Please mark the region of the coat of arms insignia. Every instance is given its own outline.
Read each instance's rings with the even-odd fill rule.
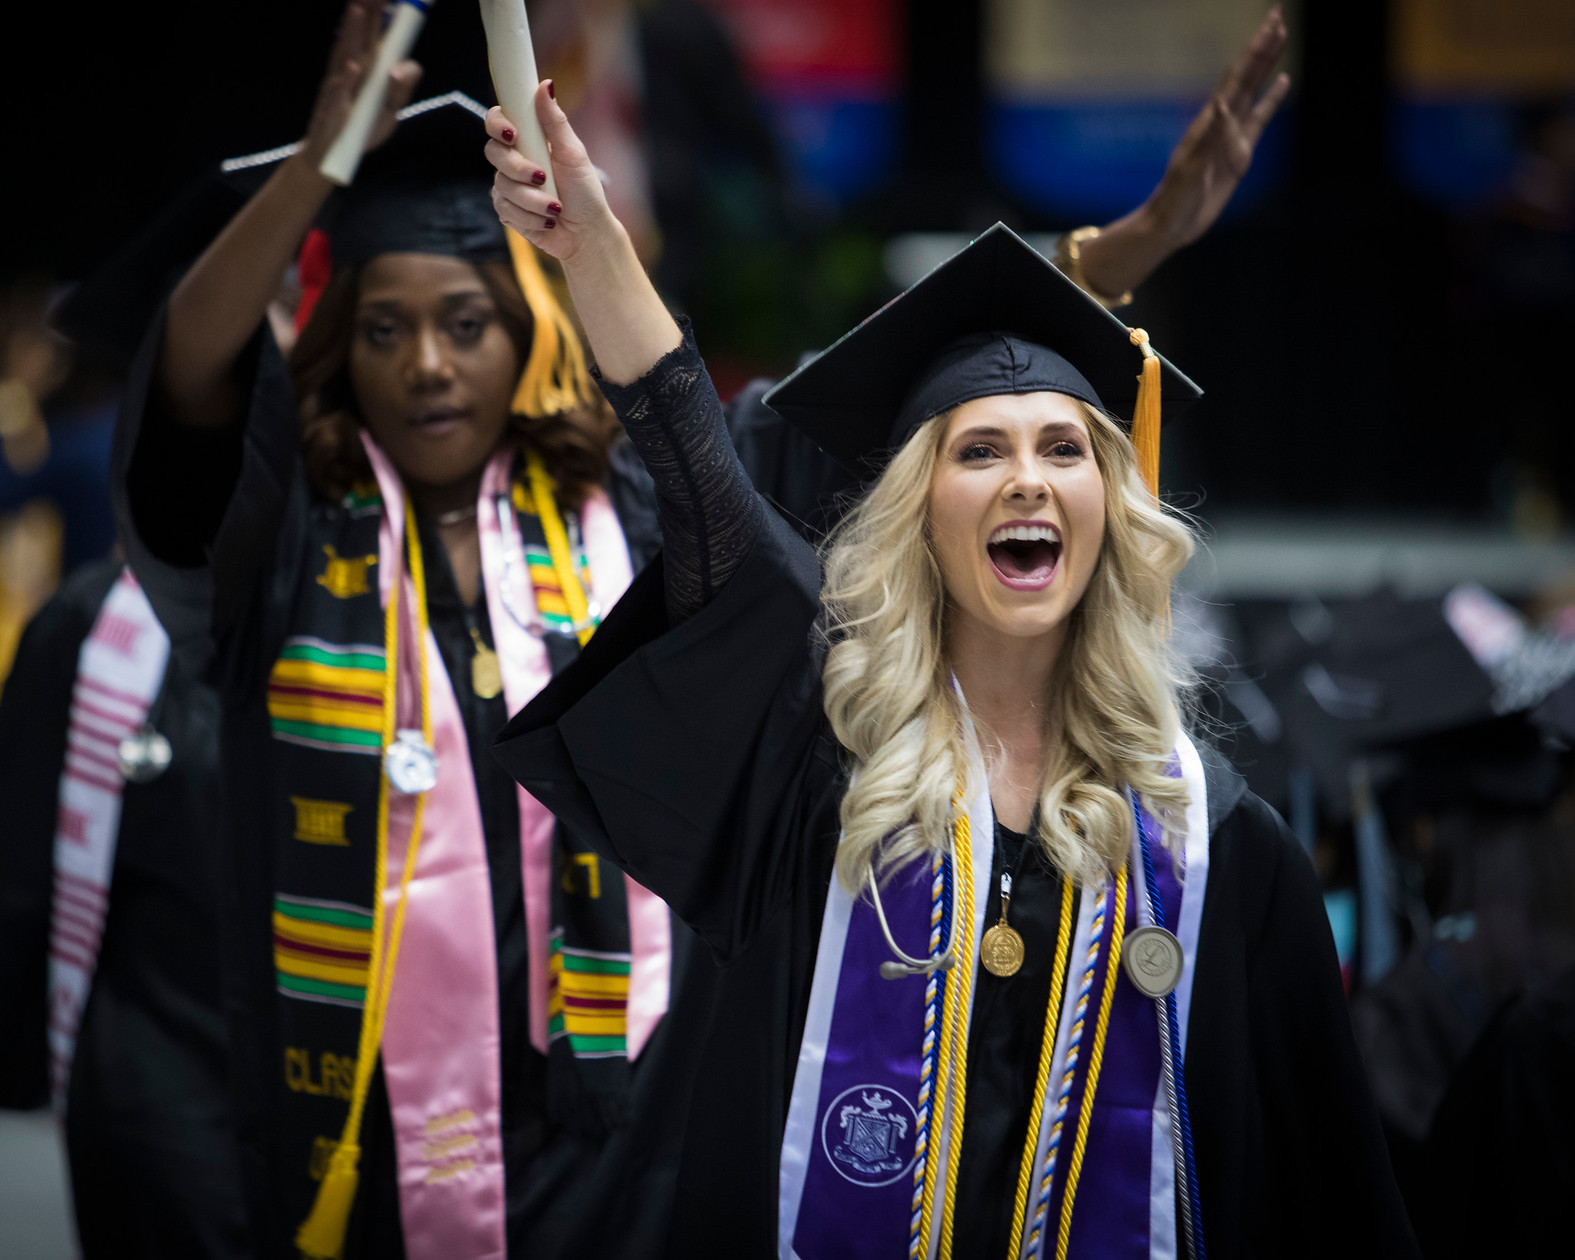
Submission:
[[[847,1179],[868,1187],[887,1184],[903,1174],[914,1158],[912,1134],[916,1118],[910,1104],[898,1094],[879,1086],[863,1085],[845,1091],[833,1100],[822,1121],[822,1145],[833,1167]]]

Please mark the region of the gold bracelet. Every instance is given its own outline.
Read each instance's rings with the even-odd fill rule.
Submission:
[[[1062,234],[1057,242],[1055,264],[1068,278],[1107,309],[1113,310],[1128,306],[1133,300],[1133,294],[1130,289],[1116,297],[1110,297],[1094,289],[1084,276],[1081,258],[1081,248],[1084,243],[1098,238],[1102,231],[1098,226],[1084,226]]]

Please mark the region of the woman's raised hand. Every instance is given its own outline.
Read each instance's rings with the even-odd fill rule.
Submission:
[[[649,280],[623,228],[609,208],[599,174],[554,97],[550,80],[538,86],[533,102],[549,148],[556,198],[545,192],[545,171],[512,147],[518,138],[514,124],[496,106],[487,113],[486,157],[496,169],[492,199],[500,219],[537,248],[559,260],[586,339],[603,379],[619,385],[633,382],[682,341],[679,330]]]
[[[346,7],[313,110],[303,146],[303,156],[315,170],[343,128],[358,93],[376,58],[382,33],[381,6],[369,0],[350,0]],[[369,151],[387,139],[396,125],[398,111],[408,103],[421,75],[421,68],[414,60],[406,60],[394,67],[389,76],[389,88],[377,122],[366,144]]]
[[[514,148],[517,137],[514,125],[497,106],[488,111],[486,157],[496,170],[492,197],[500,219],[544,252],[564,262],[574,256],[589,239],[617,228],[597,171],[555,98],[551,80],[539,84],[534,100],[537,115],[549,145],[556,200],[543,189],[547,179],[541,167]]]
[[[1104,227],[1099,236],[1082,244],[1081,256],[1083,277],[1096,292],[1113,296],[1139,287],[1170,255],[1201,237],[1216,221],[1249,168],[1263,131],[1290,91],[1289,75],[1273,72],[1289,37],[1278,5],[1265,16],[1249,42],[1173,150],[1160,183],[1139,207]]]
[[[1259,139],[1290,91],[1289,74],[1273,71],[1288,42],[1288,31],[1278,5],[1268,13],[1171,154],[1165,175],[1150,202],[1179,247],[1199,239],[1215,222],[1249,168]]]

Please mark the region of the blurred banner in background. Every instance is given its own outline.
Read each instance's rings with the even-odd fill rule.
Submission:
[[[731,29],[803,190],[833,203],[843,203],[874,190],[891,175],[900,154],[904,7],[898,0],[706,0]]]
[[[1264,15],[1259,0],[1061,0],[985,0],[985,79],[987,144],[991,171],[1004,187],[1038,211],[1069,220],[1098,222],[1118,216],[1141,201],[1160,179],[1169,154],[1202,103]],[[1231,211],[1241,213],[1282,177],[1291,127],[1283,110],[1261,142],[1250,172],[1235,196]],[[1298,78],[1298,5],[1284,5],[1293,41],[1283,66]]]
[[[1391,54],[1394,94],[1392,136],[1397,173],[1416,192],[1445,206],[1470,206],[1495,192],[1512,171],[1521,142],[1525,106],[1575,96],[1575,5],[1565,0],[1394,0],[1391,9]]]

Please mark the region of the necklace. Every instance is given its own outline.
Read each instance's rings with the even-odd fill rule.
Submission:
[[[478,508],[475,504],[436,514],[432,519],[438,527],[448,527],[476,517]]]
[[[473,693],[482,700],[490,700],[502,693],[502,680],[500,663],[497,653],[481,636],[475,617],[470,608],[460,605],[467,631],[471,639],[474,651],[470,664],[471,684]]]
[[[1008,922],[1008,914],[1014,879],[1032,842],[1032,823],[1016,858],[1009,869],[1003,870],[1000,883],[1000,908],[998,921],[983,934],[980,945],[980,960],[991,974],[1003,978],[1012,976],[1021,968],[1025,955],[1025,944],[1023,938]]]

